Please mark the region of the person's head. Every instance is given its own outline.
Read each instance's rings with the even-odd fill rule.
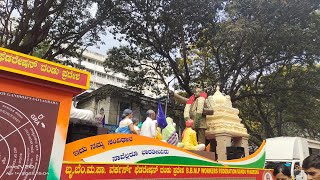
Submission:
[[[309,155],[303,162],[302,167],[306,174],[308,180],[320,180],[320,155]]]
[[[99,113],[102,115],[104,114],[104,108],[101,108]]]
[[[273,173],[274,177],[275,175],[276,180],[291,180],[291,175],[290,168],[288,166],[284,165],[279,165],[275,167]]]
[[[196,98],[200,97],[201,93],[202,93],[202,89],[198,87],[195,87],[194,90],[194,94]]]
[[[174,123],[172,124],[175,129],[176,127],[176,123],[172,122]]]
[[[146,113],[146,116],[152,119],[153,120],[154,120],[156,116],[154,111],[150,109],[150,111],[149,109]]]
[[[301,167],[299,162],[296,162],[294,165],[294,170],[297,171],[301,171]]]
[[[186,126],[187,128],[192,127],[193,127],[194,121],[192,119],[188,119],[186,122]]]
[[[133,124],[137,126],[139,124],[139,120],[136,118],[132,118],[132,120]]]
[[[128,109],[125,109],[122,114],[122,118],[124,119],[125,118],[130,118],[131,120],[132,116],[132,110]]]
[[[173,125],[173,119],[171,117],[167,117],[166,120],[167,124],[169,125]]]

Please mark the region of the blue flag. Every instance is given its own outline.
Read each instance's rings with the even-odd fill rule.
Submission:
[[[157,122],[159,127],[163,129],[164,128],[167,126],[166,118],[162,109],[162,107],[160,101],[158,101],[158,107]]]

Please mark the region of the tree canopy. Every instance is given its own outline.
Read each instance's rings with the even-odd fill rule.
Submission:
[[[141,1],[124,1],[116,11],[121,11],[109,21],[114,25],[113,33],[121,33],[125,35],[124,40],[128,41],[130,45],[109,51],[105,66],[114,70],[119,70],[124,67],[127,74],[133,80],[137,80],[131,85],[151,84],[149,73],[176,77],[180,89],[192,95],[191,85],[200,81],[202,85],[206,85],[210,94],[213,87],[219,85],[221,90],[226,94],[230,95],[232,100],[243,113],[241,115],[248,128],[261,139],[278,135],[287,134],[281,129],[289,125],[294,129],[307,129],[317,131],[311,126],[303,126],[313,122],[311,114],[316,115],[316,111],[306,111],[300,102],[317,104],[317,95],[305,92],[315,92],[316,88],[306,85],[301,82],[318,83],[315,68],[320,59],[320,2],[312,0],[291,1],[265,0],[219,1],[186,1],[158,0],[152,1],[145,0]],[[263,128],[263,133],[255,133],[255,128]],[[304,121],[292,120],[296,117],[305,117]],[[295,108],[304,109],[300,112],[294,111]],[[142,64],[154,65],[154,69]],[[122,57],[119,64],[119,54]]]
[[[130,43],[130,47],[125,50],[130,54],[134,54],[127,50],[136,51],[138,50],[148,56],[140,55],[147,64],[151,64],[161,62],[164,66],[159,66],[158,72],[153,72],[156,74],[161,74],[166,66],[170,67],[171,72],[176,78],[182,88],[191,95],[190,82],[191,84],[189,61],[187,51],[188,46],[198,40],[201,31],[206,27],[207,22],[213,21],[215,12],[219,6],[219,1],[203,0],[198,1],[188,0],[146,0],[134,1],[123,1],[121,5],[116,11],[121,13],[111,17],[111,22],[114,28],[112,30],[113,33],[120,33],[125,35],[124,39]],[[107,61],[115,60],[106,65],[119,71],[120,67],[116,68],[110,64],[117,64],[117,60],[110,57]],[[178,54],[181,54],[181,58],[177,58]],[[150,81],[139,81],[142,83]],[[113,49],[109,55],[112,55]],[[131,74],[135,76],[136,72]],[[163,75],[168,75],[168,72]]]
[[[149,57],[160,57],[170,68],[170,72],[165,73],[166,77],[172,75],[176,77],[181,89],[191,94],[190,84],[200,81],[205,82],[210,86],[215,86],[218,82],[222,90],[231,96],[234,101],[252,95],[252,93],[237,95],[240,89],[246,86],[250,79],[254,79],[258,81],[260,76],[271,73],[286,64],[313,64],[319,60],[319,2],[310,0],[298,1],[266,1],[262,0],[254,1],[250,0],[240,1],[201,1],[197,2],[191,1],[125,1],[117,10],[122,11],[116,16],[112,16],[111,21],[114,26],[113,33],[125,33],[125,40],[132,44],[127,49],[128,54],[130,49],[135,52],[139,49],[143,49]],[[112,60],[110,51],[107,67],[116,68],[117,62]],[[140,52],[140,57],[152,64],[160,59],[143,57]],[[157,73],[163,73],[164,66],[159,68]],[[148,82],[141,78],[141,83]]]
[[[0,46],[13,50],[28,54],[34,54],[52,61],[59,54],[76,56],[77,50],[94,45],[101,40],[99,35],[106,32],[105,28],[108,24],[107,18],[111,13],[109,11],[115,7],[115,3],[111,0],[41,0],[6,0],[0,2]]]
[[[252,139],[258,142],[266,138],[277,136],[299,136],[319,139],[319,122],[318,118],[320,113],[319,108],[320,103],[319,100],[320,68],[319,66],[313,67],[308,67],[295,66],[291,67],[288,67],[261,78],[260,89],[253,90],[267,95],[251,97],[236,102],[237,107],[241,108],[240,113]]]

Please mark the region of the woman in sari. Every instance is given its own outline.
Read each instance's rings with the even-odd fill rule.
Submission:
[[[128,109],[125,109],[123,112],[122,116],[122,120],[120,121],[119,126],[116,132],[116,133],[123,134],[136,134],[138,133],[134,130],[134,126],[132,120],[133,115],[132,114],[132,110]]]

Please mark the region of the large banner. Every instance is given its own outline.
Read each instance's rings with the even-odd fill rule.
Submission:
[[[78,180],[115,179],[203,179],[208,179],[212,180],[216,179],[223,180],[273,180],[272,172],[270,170],[256,169],[252,169],[217,167],[195,166],[185,166],[163,165],[145,165],[123,164],[96,164],[74,163],[64,163],[61,174],[61,180]]]
[[[27,55],[7,49],[0,47],[0,70],[3,70],[27,76],[49,81],[78,88],[84,89],[88,89],[90,84],[90,73],[86,71],[82,71],[74,68],[72,68],[59,64],[48,61],[32,56]]]
[[[64,161],[69,162],[82,162],[115,163],[124,163],[147,164],[156,164],[179,165],[194,165],[222,167],[222,166],[252,168],[264,168],[265,157],[264,144],[253,154],[243,159],[227,161],[215,161],[167,143],[152,138],[131,134],[104,134],[83,139],[67,144],[65,150]]]
[[[265,159],[264,142],[261,146],[255,153],[247,157],[241,159],[226,161],[215,161],[194,153],[161,141],[156,139],[132,134],[104,134],[83,139],[72,142],[66,145],[64,157],[64,162],[61,174],[61,179],[85,179],[89,180],[94,179],[152,179],[156,178],[177,179],[183,178],[214,179],[251,179],[272,180],[272,176],[269,170],[263,170]]]
[[[69,161],[78,162],[82,161],[86,162],[117,163],[131,163],[172,164],[197,165],[223,166],[222,164],[182,149],[167,143],[155,139],[137,135],[129,134],[106,134],[87,138],[72,142],[66,145],[64,157],[64,161]]]
[[[11,180],[21,179],[36,180],[42,180],[47,179],[49,163],[53,141],[59,107],[59,103],[54,101],[12,93],[0,91],[0,179]]]

